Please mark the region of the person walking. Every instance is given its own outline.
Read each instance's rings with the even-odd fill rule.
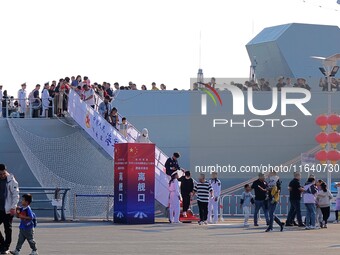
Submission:
[[[209,182],[205,180],[205,176],[204,174],[200,174],[199,181],[195,184],[194,189],[194,194],[197,194],[197,201],[199,209],[199,213],[200,219],[198,223],[199,225],[206,224],[207,224],[208,208],[209,197],[213,197],[213,190]]]
[[[254,226],[259,226],[258,223],[258,214],[261,208],[263,210],[267,225],[269,224],[268,209],[268,203],[266,203],[267,188],[267,184],[265,180],[265,177],[263,173],[259,173],[258,178],[258,180],[254,181],[251,187],[252,191],[253,189],[255,193],[255,202],[254,221]]]
[[[17,205],[19,201],[19,190],[18,183],[13,175],[8,172],[6,167],[4,164],[0,164],[0,225],[3,224],[4,228],[5,238],[0,231],[0,250],[1,254],[9,254],[9,248],[11,244],[12,240],[12,224],[13,218],[16,212]]]
[[[171,175],[171,179],[169,182],[169,205],[170,219],[170,223],[179,223],[180,211],[180,202],[181,198],[179,188],[179,184],[178,179],[177,181],[178,176],[177,172],[175,172]]]
[[[191,179],[191,175],[190,171],[185,171],[184,175],[179,178],[178,181],[182,182],[180,187],[182,199],[183,217],[187,217],[187,212],[190,206],[191,197],[193,193],[194,186],[194,182],[192,178]]]
[[[338,182],[335,184],[335,188],[337,189],[336,201],[335,212],[335,221],[333,223],[337,224],[339,222],[338,217],[339,219],[339,214],[338,214],[340,210],[340,182]]]
[[[251,192],[251,188],[249,184],[245,184],[244,188],[244,192],[242,193],[240,202],[240,206],[243,210],[244,218],[244,227],[249,227],[248,221],[251,213],[251,208],[253,203],[254,205],[254,198]]]
[[[276,207],[278,202],[280,198],[281,184],[279,177],[275,171],[273,171],[269,173],[268,178],[268,185],[267,189],[268,193],[268,198],[267,203],[268,201],[269,222],[268,229],[267,227],[266,232],[269,232],[273,231],[273,222],[275,221],[280,227],[280,231],[282,232],[284,227],[284,223],[280,221],[280,220],[275,214]]]
[[[218,221],[218,207],[219,199],[221,192],[221,182],[217,177],[217,172],[213,172],[211,175],[211,180],[210,178],[209,182],[213,190],[214,196],[209,199],[208,210],[208,223],[211,223],[216,224]]]
[[[329,189],[327,188],[327,184],[323,182],[320,187],[321,187],[321,189],[317,194],[316,201],[318,206],[321,210],[323,218],[323,220],[324,221],[320,222],[320,227],[323,228],[327,228],[328,219],[330,215],[330,207],[333,196]]]
[[[317,189],[315,186],[315,179],[311,177],[309,177],[304,187],[303,200],[304,203],[306,208],[306,228],[304,228],[308,230],[316,228],[315,223],[316,225],[316,201]]]
[[[286,222],[286,226],[292,226],[297,225],[300,227],[305,227],[302,220],[301,211],[301,207],[300,205],[302,192],[304,191],[303,188],[300,183],[301,177],[301,173],[295,171],[294,175],[294,179],[289,183],[289,188],[288,186],[289,192],[290,209],[289,211]],[[296,215],[298,223],[296,224],[294,220]]]

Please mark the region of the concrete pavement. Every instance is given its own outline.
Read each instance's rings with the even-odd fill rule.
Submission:
[[[277,226],[272,233],[264,233],[265,226],[244,228],[240,219],[227,219],[221,224],[200,226],[196,223],[189,223],[171,225],[166,223],[157,223],[153,225],[115,225],[109,222],[74,222],[58,223],[39,220],[36,232],[36,239],[40,255],[51,255],[60,254],[64,255],[121,254],[136,254],[140,255],[147,254],[229,254],[237,255],[242,254],[262,255],[287,254],[340,254],[340,224],[329,224],[328,229],[312,230],[303,230],[296,227],[286,228],[284,232],[280,232]],[[18,231],[18,223],[15,222],[12,247],[15,247]],[[29,254],[29,247],[26,242],[21,254]]]

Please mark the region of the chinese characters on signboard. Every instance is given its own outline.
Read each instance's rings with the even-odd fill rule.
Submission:
[[[137,224],[154,223],[154,203],[155,173],[155,148],[154,144],[135,144],[124,143],[115,145],[114,179],[115,177],[114,186],[115,199],[114,210],[114,221],[118,223]]]

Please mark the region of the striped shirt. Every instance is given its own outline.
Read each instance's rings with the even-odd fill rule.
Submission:
[[[206,181],[204,183],[198,182],[199,183],[195,183],[194,190],[197,194],[197,201],[204,202],[209,202],[210,192],[213,190],[210,183]]]

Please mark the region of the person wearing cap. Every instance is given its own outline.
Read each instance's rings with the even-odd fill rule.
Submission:
[[[286,86],[286,83],[284,81],[284,77],[282,76],[281,75],[278,79],[278,84],[277,82],[276,86],[279,92],[280,91],[281,91],[282,88]]]
[[[280,231],[282,232],[285,225],[276,215],[275,213],[276,207],[279,202],[280,198],[281,186],[282,181],[281,183],[279,176],[278,177],[277,172],[273,170],[269,172],[267,180],[267,187],[265,191],[266,191],[268,196],[266,201],[268,205],[269,223],[267,228],[265,232],[269,232],[273,231],[273,226],[274,220],[280,227]]]
[[[166,162],[165,161],[166,174],[169,176],[171,176],[173,172],[174,172],[181,169],[178,163],[178,159],[180,156],[181,155],[177,152],[174,152],[172,157],[168,158]]]
[[[209,199],[208,210],[208,222],[211,223],[216,224],[218,221],[218,209],[219,197],[221,193],[221,182],[217,177],[217,172],[213,172],[211,175],[211,179],[209,181],[210,185],[211,185],[213,190],[214,196]]]
[[[49,82],[46,82],[42,91],[42,108],[41,117],[48,117],[48,112],[52,98],[49,93]]]
[[[179,183],[177,179],[178,178],[178,174],[177,172],[173,172],[171,176],[171,178],[169,182],[169,207],[170,219],[170,223],[179,223],[180,209],[180,203],[181,197],[179,189]]]
[[[18,92],[18,101],[20,109],[19,111],[25,115],[27,106],[27,96],[26,87],[26,83],[24,83],[21,85],[21,89]]]
[[[41,101],[39,96],[40,84],[38,84],[34,87],[36,88],[29,94],[29,100],[31,105],[32,111],[32,118],[37,118],[39,117],[39,113],[41,105]]]
[[[109,104],[110,98],[110,96],[105,96],[104,99],[104,101],[99,104],[99,108],[98,109],[99,113],[105,120],[109,121],[109,115],[112,109],[110,102]]]
[[[16,212],[16,208],[19,201],[19,188],[18,183],[15,178],[12,174],[8,173],[6,166],[4,164],[0,164],[0,225],[3,224],[4,228],[5,238],[0,231],[0,248],[1,254],[8,254],[12,239],[12,225],[13,217]]]
[[[268,204],[266,202],[266,197],[267,193],[266,191],[267,187],[267,183],[266,183],[264,174],[263,173],[259,173],[258,177],[260,177],[255,181],[254,181],[251,187],[251,189],[255,191],[255,202],[254,221],[254,226],[259,226],[258,223],[258,214],[261,208],[262,208],[266,220],[266,224],[269,225],[269,223]]]

